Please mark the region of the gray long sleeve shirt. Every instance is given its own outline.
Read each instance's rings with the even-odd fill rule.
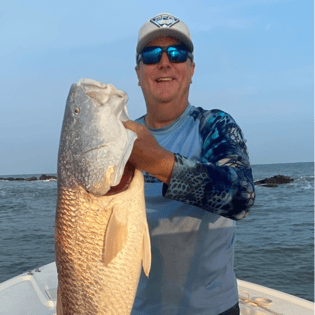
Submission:
[[[147,314],[199,314],[216,315],[233,306],[238,300],[236,280],[233,269],[235,234],[236,226],[235,221],[244,218],[253,204],[255,196],[253,179],[246,146],[241,130],[230,115],[220,110],[207,110],[189,105],[181,116],[170,125],[160,129],[150,129],[161,146],[175,154],[175,162],[169,185],[164,184],[157,179],[145,173],[145,188],[147,215],[151,239],[152,253],[152,265],[149,279],[142,274],[132,315]],[[143,116],[136,121],[145,125]]]

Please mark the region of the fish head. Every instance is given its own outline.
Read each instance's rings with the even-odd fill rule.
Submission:
[[[98,196],[104,195],[109,190],[111,186],[116,186],[119,182],[123,173],[125,165],[131,153],[134,141],[137,137],[135,133],[124,128],[122,121],[128,120],[128,113],[126,105],[128,98],[126,93],[117,89],[111,84],[106,84],[90,79],[83,79],[72,85],[69,94],[67,101],[60,141],[58,160],[58,179],[62,185],[72,185],[75,183],[79,184],[88,191]]]

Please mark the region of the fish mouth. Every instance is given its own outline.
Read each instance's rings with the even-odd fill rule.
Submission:
[[[135,167],[131,162],[127,161],[122,178],[121,179],[119,184],[115,186],[111,186],[110,190],[105,194],[105,196],[114,195],[122,192],[128,189],[133,179],[135,170]]]
[[[100,145],[88,150],[83,152],[81,155],[84,155],[92,151],[97,150],[104,147],[108,147],[110,145],[108,144],[102,144],[104,145]]]

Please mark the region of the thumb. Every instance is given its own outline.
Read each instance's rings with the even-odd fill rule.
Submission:
[[[123,124],[125,128],[133,130],[134,128],[134,126],[135,122],[131,120],[126,120],[128,121],[122,121],[122,125]]]
[[[143,127],[142,125],[135,122],[131,120],[126,121],[122,122],[123,124],[126,129],[130,129],[131,130],[137,134],[139,133],[139,132]]]
[[[128,121],[122,121],[123,126],[124,124],[125,129],[127,129],[133,132],[134,136],[134,140],[140,139],[139,138],[137,131],[138,128],[137,127],[138,124],[131,120],[126,120]]]

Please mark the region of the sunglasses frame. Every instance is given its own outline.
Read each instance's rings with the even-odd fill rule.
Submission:
[[[139,64],[141,60],[146,65],[150,65],[159,63],[162,57],[163,52],[167,52],[166,53],[170,62],[173,63],[179,63],[186,62],[188,57],[193,61],[193,54],[186,49],[188,48],[184,45],[172,45],[168,46],[149,46],[144,48],[137,56],[137,64]],[[162,50],[159,60],[155,63],[145,63],[142,56],[143,50],[147,48],[159,48]],[[168,53],[168,49],[173,47],[174,48],[181,47],[179,48],[184,48],[187,52],[187,57],[185,61],[175,62],[177,61],[171,61]]]

